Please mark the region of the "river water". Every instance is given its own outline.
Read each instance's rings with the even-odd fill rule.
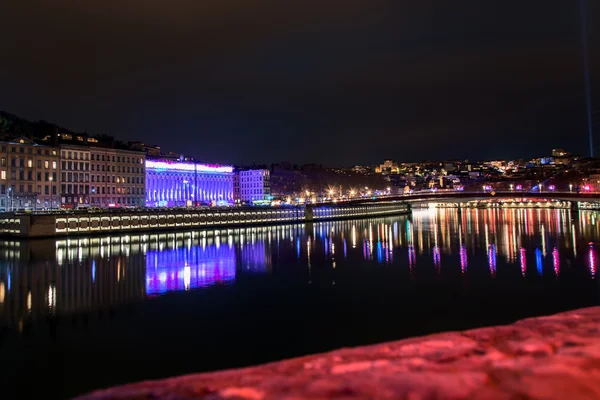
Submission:
[[[508,323],[524,317],[541,315],[598,304],[600,297],[596,276],[600,225],[594,212],[572,213],[566,210],[462,210],[416,210],[412,216],[238,229],[19,242],[3,241],[0,248],[0,379],[2,398],[61,398],[112,385],[197,372],[245,366],[349,346],[363,345],[442,331]]]

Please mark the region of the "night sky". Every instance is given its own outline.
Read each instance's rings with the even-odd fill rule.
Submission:
[[[111,134],[127,140],[140,140],[208,161],[229,163],[316,162],[332,166],[380,162],[384,157],[405,161],[459,158],[517,158],[549,154],[553,146],[587,154],[587,141],[584,84],[578,1],[574,0],[270,0],[108,0],[37,1],[6,0],[0,6],[0,109],[33,120],[44,119],[77,131]],[[600,0],[588,0],[593,104],[600,109]]]

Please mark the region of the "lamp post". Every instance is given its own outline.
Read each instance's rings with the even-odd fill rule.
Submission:
[[[50,195],[51,199],[50,210],[53,210],[53,197],[52,190],[53,178],[50,174],[49,178],[50,186]]]
[[[8,201],[10,205],[9,207],[9,211],[13,211],[13,205],[12,201],[13,195],[12,191],[13,191],[12,187],[9,187],[8,190],[8,196],[7,203]],[[8,204],[7,205],[8,207]]]

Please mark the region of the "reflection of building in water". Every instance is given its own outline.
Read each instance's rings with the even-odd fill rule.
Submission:
[[[171,291],[185,290],[209,286],[218,283],[227,283],[235,281],[236,265],[235,248],[226,244],[222,245],[211,239],[211,243],[205,246],[184,247],[176,248],[165,248],[159,251],[150,249],[146,254],[146,291],[148,295],[156,295]]]
[[[271,252],[265,242],[258,242],[254,243],[240,243],[240,256],[241,268],[243,272],[253,272],[264,273],[271,269],[272,261]]]
[[[0,325],[14,325],[30,319],[39,319],[51,316],[76,314],[109,307],[141,299],[145,296],[144,278],[145,270],[142,256],[128,257],[122,252],[115,252],[111,255],[93,257],[89,255],[90,248],[63,249],[62,245],[67,241],[57,241],[57,251],[64,250],[64,256],[61,263],[33,258],[26,263],[20,260],[3,259],[0,265]],[[75,257],[68,257],[72,254],[79,254]]]

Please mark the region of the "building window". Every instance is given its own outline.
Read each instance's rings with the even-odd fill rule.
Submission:
[[[6,171],[0,171],[0,179],[6,180]]]
[[[57,163],[58,162],[54,161],[52,163],[52,169],[57,169]]]
[[[27,160],[27,166],[28,168],[32,168],[33,166],[33,161],[34,160],[31,159]]]
[[[50,161],[46,160],[44,162],[44,167],[47,169],[49,169],[49,162]]]

